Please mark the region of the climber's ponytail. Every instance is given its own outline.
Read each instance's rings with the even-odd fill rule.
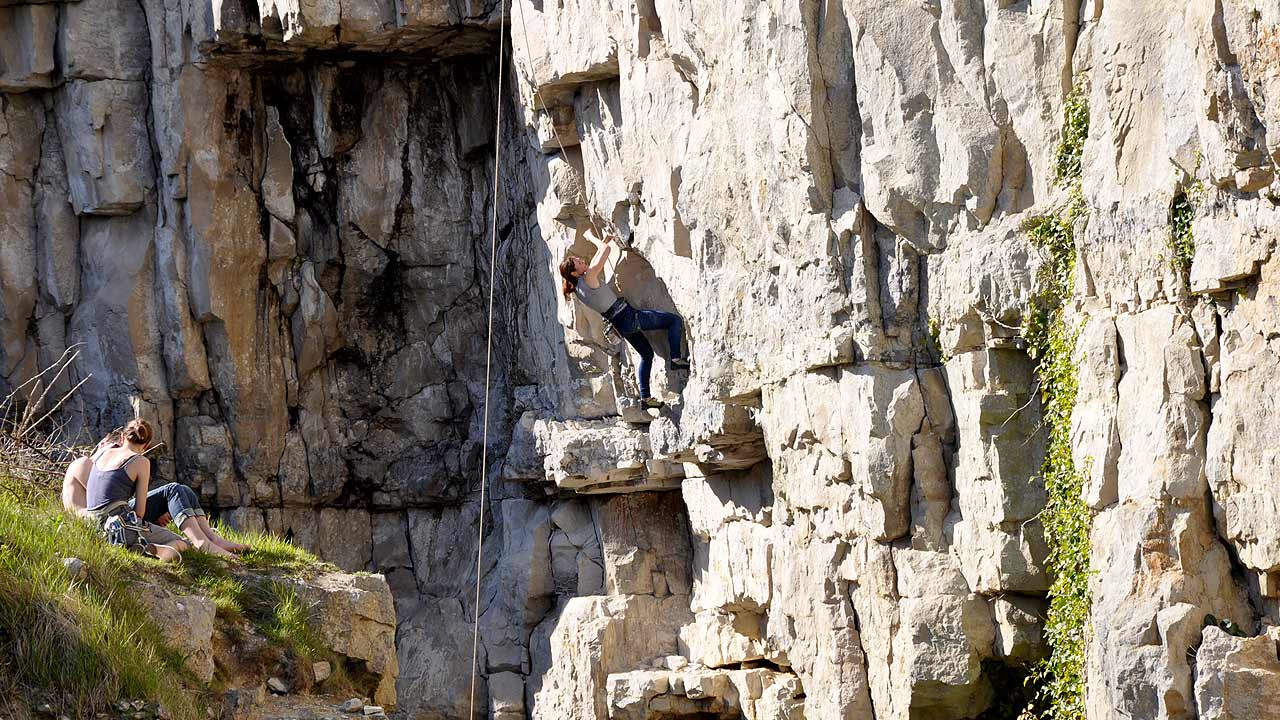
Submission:
[[[568,300],[573,294],[579,278],[574,274],[575,266],[573,257],[570,256],[565,258],[559,266],[559,271],[562,278],[562,294]]]

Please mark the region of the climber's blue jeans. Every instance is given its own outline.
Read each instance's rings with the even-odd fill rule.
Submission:
[[[197,495],[190,487],[175,482],[159,486],[148,491],[144,520],[151,523],[157,523],[158,519],[167,512],[171,515],[173,524],[180,528],[187,519],[205,515]],[[129,504],[130,510],[134,509],[135,501],[130,499]]]
[[[650,379],[654,350],[642,331],[666,330],[671,359],[681,359],[681,342],[683,327],[681,318],[677,314],[656,310],[639,310],[627,305],[610,320],[619,333],[638,353],[641,359],[637,369],[637,377],[641,398],[650,398]]]

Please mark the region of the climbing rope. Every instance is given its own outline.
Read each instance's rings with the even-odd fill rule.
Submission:
[[[477,548],[473,638],[468,720],[475,720],[474,711],[478,670],[478,652],[480,608],[487,478],[487,453],[489,430],[491,373],[494,303],[496,271],[496,240],[498,215],[503,88],[505,49],[505,40],[499,31],[498,76],[496,97],[494,167],[493,180],[489,288],[486,345],[486,360],[482,444],[482,460],[480,478],[480,495]],[[499,15],[500,28],[506,14],[506,0],[500,0]]]
[[[503,85],[505,63],[505,41],[499,32],[498,77],[496,100],[495,140],[490,253],[490,268],[486,349],[486,362],[480,484],[480,499],[476,561],[475,614],[471,660],[471,682],[467,720],[474,720],[476,689],[478,674],[478,660],[481,578],[483,567],[484,525],[486,503],[487,469],[492,352],[494,295],[496,272],[496,248],[499,190]],[[527,39],[528,34],[523,12],[523,4],[518,0],[515,3],[520,18],[527,58],[533,58]],[[567,158],[567,154],[554,120],[548,113],[554,138],[562,156]],[[540,106],[547,107],[535,82],[533,87]],[[506,0],[500,0],[500,20],[506,17]]]

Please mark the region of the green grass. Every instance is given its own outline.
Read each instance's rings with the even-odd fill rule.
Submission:
[[[136,600],[139,580],[163,584],[179,592],[204,595],[214,600],[221,630],[234,638],[250,631],[267,639],[263,667],[298,665],[328,659],[335,673],[321,686],[324,691],[341,692],[353,687],[342,663],[320,640],[308,608],[288,580],[336,569],[278,537],[263,533],[241,533],[219,526],[222,535],[253,548],[234,564],[202,552],[187,551],[181,564],[168,564],[108,545],[88,522],[66,515],[49,489],[20,483],[0,482],[0,649],[0,715],[20,714],[20,708],[47,702],[58,712],[80,719],[109,711],[118,700],[155,700],[177,720],[194,720],[208,703],[205,694],[217,688],[204,686],[183,668],[184,658],[163,643],[145,608]],[[90,571],[84,580],[73,579],[62,563],[68,556],[80,559]],[[13,480],[0,468],[0,480]]]
[[[199,694],[189,689],[196,684],[183,668],[183,658],[162,643],[144,608],[135,600],[129,580],[155,561],[106,545],[86,523],[67,516],[50,500],[22,506],[8,496],[0,497],[0,664],[10,683],[32,703],[43,701],[76,718],[106,711],[117,700],[155,699],[177,719],[198,718]],[[86,563],[90,576],[84,581],[73,580],[62,564],[65,557],[77,557]]]
[[[307,574],[322,570],[338,570],[335,566],[324,562],[311,553],[290,543],[274,534],[257,532],[244,533],[216,524],[218,532],[232,541],[250,545],[252,549],[241,557],[241,561],[246,568],[276,570],[291,574]]]

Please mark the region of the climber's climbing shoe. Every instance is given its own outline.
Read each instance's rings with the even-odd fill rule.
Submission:
[[[645,409],[659,409],[664,406],[664,402],[654,397],[646,397],[640,402]]]
[[[680,370],[685,371],[689,370],[690,366],[689,362],[687,360],[679,358],[674,358],[669,361],[669,367],[674,370]]]

